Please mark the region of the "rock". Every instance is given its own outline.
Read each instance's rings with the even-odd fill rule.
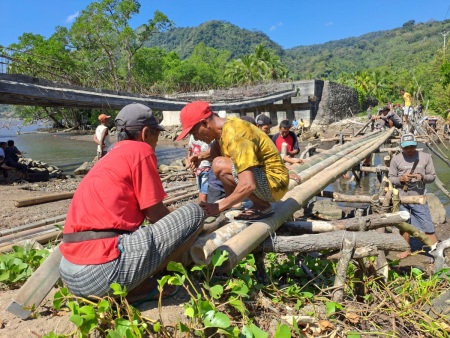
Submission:
[[[183,159],[178,159],[176,160],[171,162],[170,165],[171,166],[177,166],[184,167]]]
[[[163,173],[167,173],[171,170],[170,169],[168,165],[161,164],[159,167],[159,172],[165,174]]]
[[[86,162],[84,162],[80,167],[74,170],[74,174],[77,175],[83,175],[87,174],[92,167],[93,166],[92,163]]]
[[[437,197],[433,194],[430,193],[426,195],[426,196],[430,211],[433,223],[434,224],[442,224],[446,222],[446,211],[443,205],[440,201],[438,197]]]
[[[320,201],[315,201],[309,204],[305,210],[305,214],[310,214],[320,219],[327,220],[337,220],[343,218],[343,211],[336,202],[325,200],[318,200]]]

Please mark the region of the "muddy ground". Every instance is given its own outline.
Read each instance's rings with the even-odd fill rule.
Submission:
[[[53,180],[49,182],[33,183],[5,183],[0,180],[0,230],[14,227],[40,220],[60,215],[64,215],[67,211],[70,200],[64,200],[20,208],[14,207],[14,200],[33,197],[58,192],[73,192],[82,178],[74,178],[63,180]],[[68,313],[64,312],[53,314],[49,310],[56,288],[49,294],[43,303],[38,309],[38,318],[27,320],[21,320],[5,310],[5,309],[18,291],[5,288],[0,291],[0,337],[12,337],[16,336],[29,337],[39,337],[51,331],[59,333],[67,333],[73,330],[73,325],[69,320]],[[183,315],[182,303],[188,300],[187,293],[182,290],[173,298],[163,300],[163,307],[161,315],[166,325],[175,324]],[[426,270],[430,263],[430,256],[419,254],[409,257],[401,262],[404,266],[417,266]],[[157,302],[148,302],[139,307],[144,316],[155,320],[159,318],[159,312],[157,308]],[[437,225],[437,234],[439,239],[446,239],[450,237],[449,223]],[[327,133],[320,136],[325,137],[334,136],[339,126],[334,129],[329,129]],[[74,136],[78,139],[91,142],[92,135]],[[168,139],[161,142],[173,142]]]

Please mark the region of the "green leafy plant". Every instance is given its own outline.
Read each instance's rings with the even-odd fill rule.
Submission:
[[[126,288],[122,288],[119,284],[113,283],[111,287],[113,291],[111,295],[103,298],[97,298],[90,300],[74,296],[65,288],[60,289],[54,296],[53,306],[57,311],[66,306],[71,311],[70,320],[74,323],[76,327],[75,331],[68,334],[56,334],[52,332],[43,337],[48,338],[61,338],[77,336],[80,337],[87,337],[94,332],[97,332],[103,336],[112,338],[127,337],[142,337],[153,336],[159,332],[165,336],[169,336],[168,332],[157,322],[141,316],[140,312],[129,304],[125,297],[127,294]]]
[[[0,255],[0,282],[5,284],[14,286],[21,283],[25,282],[26,280],[33,272],[45,259],[49,254],[49,250],[45,249],[34,249],[32,248],[14,245],[12,248],[12,253]]]

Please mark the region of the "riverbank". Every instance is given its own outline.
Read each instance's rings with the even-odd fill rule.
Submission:
[[[10,185],[0,185],[0,227],[11,228],[43,219],[66,214],[71,200],[65,200],[21,208],[14,207],[14,199],[29,198],[59,192],[74,192],[82,178],[77,177],[64,180],[52,180],[48,182],[30,183],[23,182]],[[35,336],[40,336],[51,331],[60,332],[69,332],[74,328],[69,318],[69,313],[65,311],[53,312],[49,311],[53,300],[53,295],[57,289],[55,288],[45,299],[43,303],[37,310],[39,315],[34,319],[23,321],[4,310],[18,291],[7,289],[0,291],[0,315],[2,319],[0,327],[0,337],[8,337],[16,335]],[[175,297],[163,300],[160,313],[157,302],[148,302],[138,308],[144,317],[156,319],[161,317],[165,325],[174,325],[180,319],[184,318],[184,309],[182,304],[189,300],[187,293],[182,289]],[[429,265],[429,256],[418,254],[401,261],[400,265],[406,267],[419,267],[425,270]],[[68,136],[79,142],[80,147],[93,147],[92,134],[73,135]],[[447,223],[436,226],[438,238],[445,239],[450,237],[449,220],[447,216]],[[177,143],[167,139],[161,139],[158,146],[178,146],[183,149],[187,143],[187,139]],[[327,129],[326,133],[321,134],[320,138],[331,138],[339,131],[339,126],[334,126]],[[265,307],[265,315],[261,317],[274,319],[276,316]],[[304,142],[313,142],[314,138]]]

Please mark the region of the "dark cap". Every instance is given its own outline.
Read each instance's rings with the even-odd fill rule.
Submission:
[[[263,114],[259,114],[255,119],[257,127],[258,126],[268,125],[272,125],[271,118]]]
[[[154,116],[151,108],[139,103],[132,103],[122,108],[115,120],[116,127],[119,129],[124,127],[130,130],[140,130],[142,127],[147,126],[163,131],[165,130],[158,122]]]
[[[241,119],[246,121],[254,125],[256,125],[256,123],[254,118],[250,116],[245,116],[247,115],[239,117],[241,118]]]
[[[390,110],[389,106],[386,106],[382,107],[379,111],[379,113],[381,113],[385,111],[390,111]]]
[[[417,142],[414,135],[412,134],[405,134],[401,136],[400,146],[403,148],[410,146],[417,146]]]

